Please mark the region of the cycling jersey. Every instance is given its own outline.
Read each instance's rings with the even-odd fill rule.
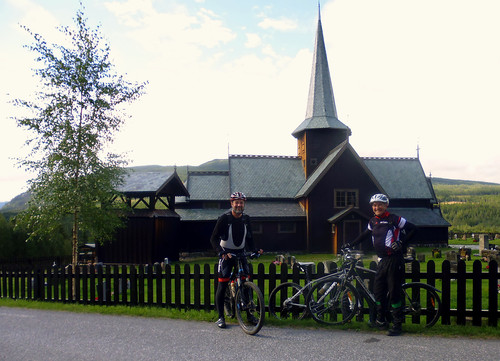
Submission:
[[[211,241],[212,247],[216,250],[218,254],[230,252],[241,252],[245,249],[252,251],[254,250],[254,246],[251,228],[250,225],[250,217],[245,214],[238,218],[234,217],[230,211],[220,216],[217,222],[211,237]]]
[[[381,216],[375,216],[371,218],[368,224],[368,228],[372,233],[372,242],[378,257],[383,257],[392,255],[395,251],[391,248],[391,244],[400,240],[400,233],[407,223],[405,218],[386,212]]]
[[[415,226],[404,218],[388,212],[386,212],[381,216],[374,216],[369,220],[367,229],[358,236],[350,245],[353,247],[364,241],[371,233],[371,239],[377,256],[381,258],[394,255],[398,255],[402,256],[402,251],[396,252],[391,248],[391,244],[398,241],[408,242],[412,237],[416,230]],[[400,239],[403,232],[407,233],[404,239]]]

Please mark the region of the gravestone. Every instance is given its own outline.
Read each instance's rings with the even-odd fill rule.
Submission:
[[[462,247],[459,249],[459,253],[460,259],[467,261],[469,261],[471,258],[471,248]]]
[[[445,253],[446,260],[450,261],[450,270],[456,272],[459,258],[459,255],[457,251],[452,250]]]
[[[486,249],[487,251],[489,248],[489,236],[486,234],[483,234],[479,235],[479,249],[480,253],[481,251]]]

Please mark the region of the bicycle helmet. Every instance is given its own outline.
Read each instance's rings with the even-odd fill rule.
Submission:
[[[372,196],[369,203],[372,204],[375,202],[377,202],[386,203],[388,206],[389,204],[389,198],[384,194],[376,194]]]
[[[230,197],[230,200],[246,200],[246,196],[241,192],[233,192]]]

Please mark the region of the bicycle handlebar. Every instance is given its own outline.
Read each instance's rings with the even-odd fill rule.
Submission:
[[[247,257],[251,259],[259,258],[261,255],[260,253],[256,252],[249,252],[237,253],[239,254],[229,252],[230,253],[226,253],[229,254],[232,256],[240,258],[247,258]]]

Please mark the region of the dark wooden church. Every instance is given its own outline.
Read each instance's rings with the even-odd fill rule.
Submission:
[[[336,253],[341,246],[353,239],[365,229],[372,214],[369,199],[375,192],[389,195],[391,212],[401,215],[420,228],[415,240],[420,244],[447,244],[449,223],[443,219],[430,179],[426,177],[418,158],[361,158],[349,143],[350,128],[338,120],[320,18],[317,27],[306,119],[291,133],[297,140],[298,156],[230,155],[227,160],[220,160],[221,166],[217,171],[190,171],[184,185],[176,174],[137,174],[138,180],[131,175],[122,191],[128,199],[137,198],[149,209],[134,212],[129,218],[129,228],[121,231],[113,245],[103,246],[98,254],[100,261],[129,262],[155,262],[167,257],[175,260],[179,252],[210,251],[209,239],[218,216],[229,208],[228,196],[234,191],[242,191],[247,195],[246,211],[251,217],[256,245],[266,251],[292,252],[297,251]],[[169,201],[161,203],[168,209],[158,210],[154,205],[166,197]],[[148,179],[158,179],[155,183]]]

